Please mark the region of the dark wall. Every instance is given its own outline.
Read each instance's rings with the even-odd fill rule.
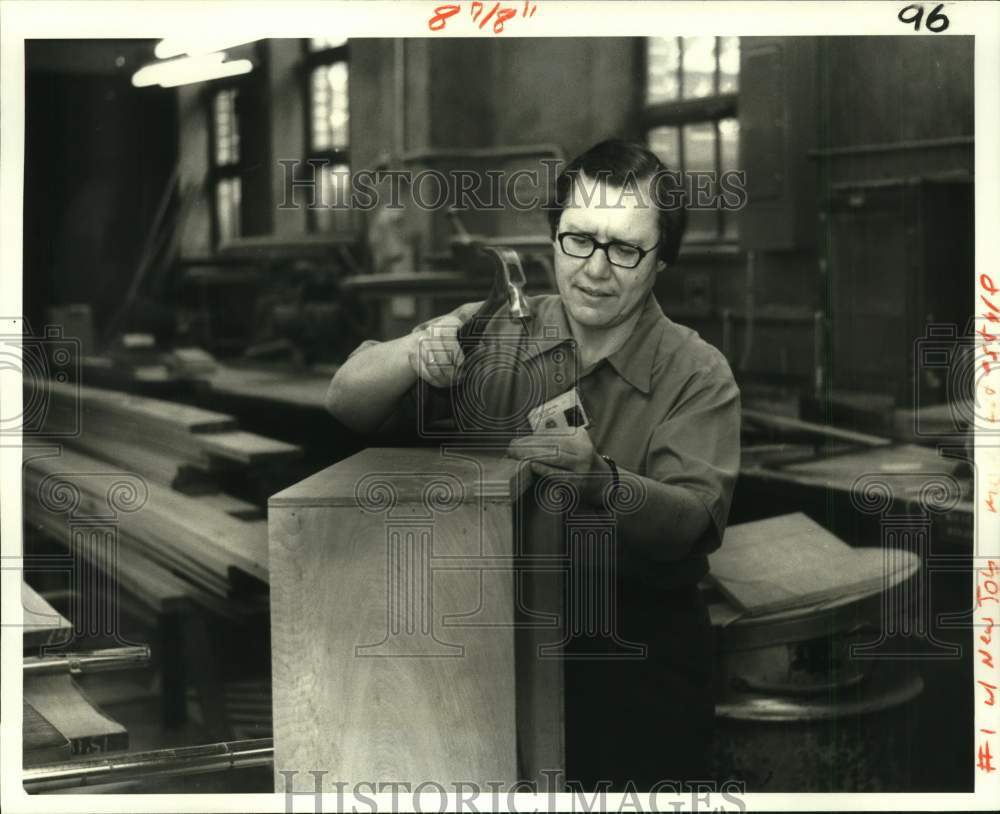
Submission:
[[[132,88],[129,70],[111,73],[69,73],[33,68],[30,52],[26,76],[24,214],[24,309],[32,329],[39,333],[45,319],[45,307],[61,304],[90,303],[97,332],[116,311],[134,273],[159,200],[177,157],[178,122],[175,93],[157,88]],[[66,48],[114,48],[108,45],[76,43]]]

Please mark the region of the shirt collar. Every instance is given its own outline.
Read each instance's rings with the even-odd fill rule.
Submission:
[[[651,390],[652,373],[658,347],[660,325],[665,318],[657,300],[650,291],[645,302],[638,321],[626,342],[606,359],[618,374],[618,375],[644,394],[649,394]]]
[[[666,318],[651,291],[643,305],[643,309],[632,333],[623,345],[606,359],[620,377],[644,394],[651,392],[652,371],[659,342],[658,326]],[[541,301],[533,316],[529,332],[530,339],[525,349],[525,356],[530,359],[573,339],[573,335],[560,297],[558,295]]]

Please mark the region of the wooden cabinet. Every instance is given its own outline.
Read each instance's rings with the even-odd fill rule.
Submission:
[[[539,556],[550,566],[561,540],[559,512],[538,501],[529,470],[498,452],[437,448],[368,449],[271,497],[269,508],[274,730],[277,788],[284,788],[281,771],[329,770],[331,780],[352,784],[377,780],[450,784],[457,780],[509,787],[519,779],[539,778],[541,770],[564,768],[562,661],[549,650],[562,639],[564,630],[552,612],[562,607],[560,573],[534,573],[514,568],[515,556]],[[525,625],[525,614],[537,624]]]

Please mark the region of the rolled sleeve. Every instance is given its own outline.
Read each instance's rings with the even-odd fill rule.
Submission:
[[[712,525],[698,546],[706,554],[720,547],[724,534],[740,463],[740,393],[727,364],[721,362],[692,374],[685,386],[681,397],[651,436],[647,454],[646,476],[663,483],[683,487],[698,497],[706,508],[712,520]]]
[[[449,390],[436,388],[419,380],[408,389],[398,401],[394,410],[372,434],[386,443],[412,444],[421,442],[426,428],[432,428],[440,432],[450,429],[454,423],[452,404]],[[349,354],[348,359],[369,348],[382,344],[379,340],[369,339],[364,341]],[[422,330],[426,323],[414,327],[413,332]]]

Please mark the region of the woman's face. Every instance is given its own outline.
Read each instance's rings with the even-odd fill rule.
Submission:
[[[582,174],[574,180],[569,200],[561,215],[554,246],[555,274],[558,289],[570,320],[587,328],[611,328],[625,321],[641,307],[655,280],[657,272],[665,267],[654,249],[659,239],[658,211],[651,201],[647,184],[625,187],[616,187]],[[625,268],[611,263],[606,252],[597,247],[589,258],[572,257],[562,250],[558,235],[566,232],[589,236],[602,243],[616,241],[649,251],[635,268]]]

